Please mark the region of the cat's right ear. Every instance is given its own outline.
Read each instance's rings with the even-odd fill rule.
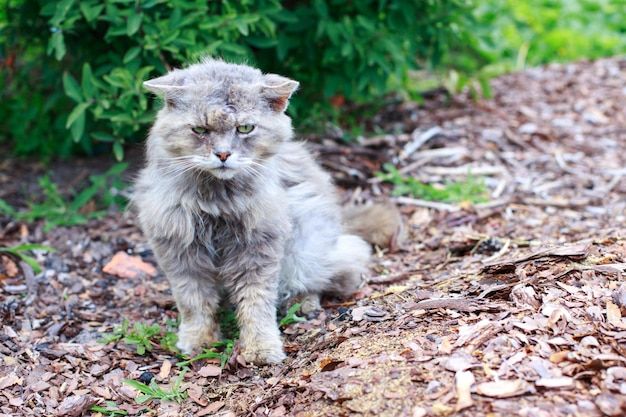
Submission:
[[[143,84],[146,89],[160,96],[163,96],[167,105],[171,107],[175,107],[176,102],[175,98],[181,91],[184,87],[184,78],[180,76],[174,71],[163,76],[146,81]]]

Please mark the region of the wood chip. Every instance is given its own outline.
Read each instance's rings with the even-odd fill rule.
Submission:
[[[457,412],[467,408],[471,407],[474,403],[471,396],[471,388],[475,381],[475,377],[471,371],[458,371],[455,375],[455,379],[457,399],[457,403],[455,409]]]
[[[484,382],[476,385],[475,389],[477,394],[493,398],[508,398],[518,396],[529,392],[533,389],[526,381],[519,379],[515,380],[505,380],[489,382]]]
[[[83,395],[79,396],[73,396],[65,398],[62,402],[57,409],[57,415],[60,416],[77,417],[85,414],[92,405],[96,404],[98,400],[94,397],[90,395]]]
[[[535,381],[535,385],[539,387],[548,388],[572,388],[575,382],[573,378],[567,377],[553,377],[549,378],[541,378]]]

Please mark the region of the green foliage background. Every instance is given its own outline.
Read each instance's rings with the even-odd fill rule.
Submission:
[[[122,160],[126,144],[142,141],[154,115],[153,102],[141,87],[143,81],[206,55],[219,56],[233,62],[244,62],[300,80],[302,88],[290,107],[297,124],[320,125],[321,115],[328,114],[332,97],[360,103],[375,103],[391,91],[414,97],[421,84],[410,77],[414,68],[445,73],[444,84],[451,89],[460,89],[473,79],[480,80],[486,92],[489,77],[508,71],[542,63],[620,54],[626,50],[626,0],[365,0],[361,1],[337,0],[59,0],[0,0],[0,141],[18,155],[36,155],[44,159],[81,153],[111,152]]]
[[[343,0],[282,1],[274,0],[211,1],[189,0],[5,0],[0,2],[0,38],[3,67],[0,77],[3,87],[0,115],[3,124],[1,140],[9,143],[17,154],[59,155],[66,156],[78,150],[91,154],[111,150],[118,159],[123,159],[124,144],[143,140],[148,123],[154,118],[151,100],[142,88],[142,81],[205,55],[220,56],[230,61],[251,63],[268,72],[278,72],[299,80],[304,88],[293,103],[294,111],[337,94],[349,100],[364,101],[401,87],[409,69],[418,67],[420,60],[435,64],[443,55],[446,47],[455,35],[452,23],[462,19],[468,8],[463,0],[386,1],[382,0],[347,1]]]

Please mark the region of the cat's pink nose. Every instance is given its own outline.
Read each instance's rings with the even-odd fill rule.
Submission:
[[[214,154],[219,158],[221,162],[225,162],[231,154],[230,152],[215,152]]]

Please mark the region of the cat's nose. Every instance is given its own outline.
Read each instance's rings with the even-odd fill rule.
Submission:
[[[229,152],[214,152],[215,155],[219,158],[221,162],[226,162],[226,160],[230,157],[231,153]]]

